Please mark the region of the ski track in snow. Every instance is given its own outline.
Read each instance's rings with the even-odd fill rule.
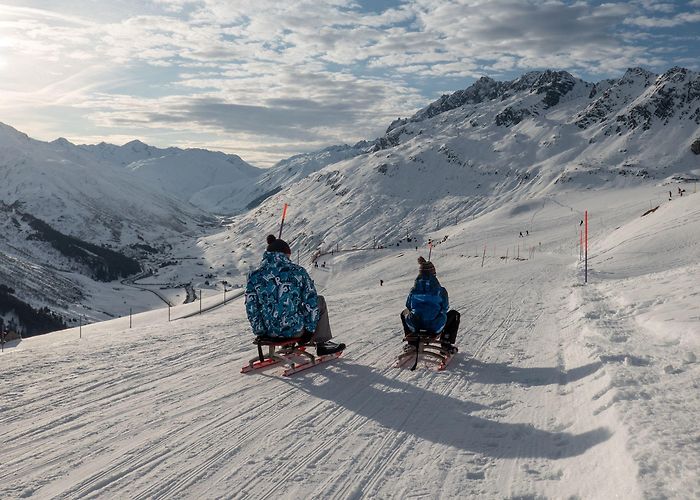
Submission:
[[[0,389],[0,498],[301,498],[596,498],[691,497],[698,492],[698,443],[692,421],[698,398],[671,391],[675,380],[697,385],[697,362],[661,369],[688,346],[662,341],[672,351],[647,351],[657,332],[638,326],[639,316],[674,303],[642,298],[622,305],[619,301],[642,292],[631,271],[627,280],[605,282],[603,277],[635,264],[629,258],[618,265],[620,253],[644,237],[632,231],[592,249],[596,284],[580,287],[581,271],[572,252],[538,252],[532,261],[506,261],[491,256],[481,268],[481,258],[455,256],[477,245],[468,231],[433,251],[439,278],[449,291],[451,305],[462,313],[457,355],[444,373],[423,360],[416,371],[392,367],[402,336],[399,314],[416,272],[416,251],[403,249],[325,256],[329,268],[311,270],[320,292],[325,293],[335,336],[350,346],[339,359],[286,379],[275,366],[260,373],[239,374],[240,367],[256,354],[240,297],[205,314],[172,322],[152,321],[130,330],[113,322],[87,330],[79,341],[75,330],[27,340],[1,358],[5,383]],[[670,403],[681,417],[670,435],[653,415]],[[537,218],[560,222],[563,208],[551,203],[537,210]],[[655,281],[683,280],[688,271],[664,270],[657,260]],[[565,248],[569,230],[551,229],[548,248]],[[685,218],[675,215],[665,227],[680,231],[696,212]],[[698,285],[687,277],[685,299],[690,309]],[[680,266],[695,249],[687,246],[669,259]],[[631,205],[610,220],[612,225],[638,211]],[[520,222],[503,220],[502,234],[514,234]],[[673,450],[667,453],[654,448],[661,445]],[[535,217],[524,211],[523,220]]]

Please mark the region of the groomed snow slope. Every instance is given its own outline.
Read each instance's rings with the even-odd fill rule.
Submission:
[[[0,357],[4,383],[0,388],[0,498],[146,497],[151,498],[408,498],[694,498],[700,490],[700,436],[694,419],[700,409],[697,354],[700,350],[699,195],[666,201],[655,213],[639,218],[668,187],[562,194],[511,206],[432,235],[435,239],[450,238],[432,251],[439,278],[450,292],[451,306],[462,312],[458,355],[446,372],[435,372],[422,365],[414,372],[391,367],[400,344],[398,316],[417,269],[414,247],[324,255],[328,268],[311,269],[318,288],[327,298],[335,337],[350,345],[341,359],[286,379],[273,368],[263,374],[241,375],[238,369],[255,354],[241,299],[202,315],[168,323],[164,309],[136,316],[131,330],[126,318],[84,327],[82,340],[74,329],[24,341]],[[586,207],[591,217],[590,284],[583,286],[577,246],[579,222]],[[519,251],[532,259],[519,261],[498,258]]]

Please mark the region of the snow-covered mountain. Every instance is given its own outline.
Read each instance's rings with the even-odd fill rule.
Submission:
[[[138,182],[190,203],[210,213],[227,214],[238,212],[249,202],[252,195],[253,185],[265,171],[249,164],[236,155],[201,149],[157,148],[135,140],[120,146],[104,143],[93,145],[74,145],[65,139],[56,139],[52,144],[60,144],[66,152],[70,151],[74,154],[78,151],[88,153],[88,159],[114,166],[120,166],[132,173]]]
[[[107,281],[133,273],[149,261],[159,262],[167,258],[172,247],[190,241],[194,243],[207,227],[216,227],[217,219],[211,215],[218,207],[212,197],[202,194],[210,188],[228,191],[229,205],[235,204],[230,193],[250,187],[260,172],[236,156],[200,150],[158,149],[136,141],[120,146],[102,144],[95,146],[77,146],[64,139],[48,142],[35,140],[7,125],[0,124],[0,205],[2,237],[0,241],[0,282],[12,288],[19,298],[36,307],[48,306],[65,312],[72,310],[76,302],[91,301],[87,289],[101,286],[83,282],[85,277]],[[206,211],[193,205],[199,198]]]
[[[589,84],[563,71],[531,72],[506,83],[483,77],[468,88],[443,97],[408,118],[394,121],[368,152],[330,164],[275,194],[249,213],[237,220],[230,230],[241,240],[239,260],[251,262],[245,248],[254,246],[264,232],[273,232],[283,203],[291,205],[285,231],[301,251],[314,251],[337,245],[396,244],[401,237],[423,235],[449,223],[492,211],[507,201],[531,199],[559,191],[564,185],[579,189],[690,177],[697,176],[697,158],[690,146],[700,135],[700,74],[676,67],[659,76],[634,67],[617,80]]]
[[[184,200],[206,211],[213,213],[229,213],[240,211],[249,200],[254,184],[264,171],[250,165],[237,156],[200,149],[192,149],[182,150],[176,149],[169,154],[132,161],[125,168],[130,171],[142,182]]]
[[[32,139],[6,125],[0,125],[0,199],[7,205],[19,204],[23,210],[43,220],[59,230],[88,241],[124,246],[142,241],[147,233],[154,239],[170,234],[187,232],[212,219],[208,214],[141,181],[126,170],[94,161],[90,153],[65,141],[49,143]]]
[[[154,147],[144,143],[139,140],[133,140],[121,146],[102,142],[95,145],[82,144],[77,146],[80,150],[88,152],[94,157],[106,163],[124,166],[126,166],[136,161],[172,155],[181,150],[173,147],[163,149]],[[68,148],[77,147],[62,137],[53,142],[60,142]]]
[[[299,154],[280,161],[259,177],[251,194],[252,198],[248,204],[249,208],[257,206],[266,198],[278,192],[284,187],[302,179],[326,166],[366,153],[375,145],[375,141],[360,141],[351,146],[346,144],[332,146],[313,152]]]
[[[563,71],[536,71],[503,83],[484,76],[468,88],[443,96],[408,118],[395,120],[381,138],[294,156],[263,172],[234,156],[201,150],[158,149],[135,140],[122,146],[105,144],[75,146],[63,138],[50,143],[33,140],[7,126],[0,127],[0,199],[8,207],[36,217],[67,236],[138,253],[156,250],[163,259],[169,246],[177,246],[179,255],[198,261],[203,270],[171,257],[158,277],[167,283],[192,283],[204,286],[242,277],[256,259],[258,246],[267,233],[276,231],[283,202],[290,206],[284,234],[301,253],[311,254],[335,246],[400,245],[455,223],[494,211],[507,202],[525,203],[563,191],[697,178],[697,156],[690,149],[700,138],[699,74],[676,67],[659,76],[635,67],[621,77],[590,84]],[[45,266],[42,272],[52,273],[51,267],[74,270],[80,263],[51,260],[39,262],[27,245],[14,244],[14,257]],[[237,214],[224,232],[205,237],[203,227],[212,220],[208,213]],[[27,230],[8,223],[6,230],[15,243],[26,240]]]

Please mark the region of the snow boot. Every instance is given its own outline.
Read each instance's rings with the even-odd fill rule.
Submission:
[[[331,341],[327,341],[325,342],[316,344],[316,352],[318,356],[333,354],[344,350],[346,346],[344,343],[335,343]]]
[[[457,348],[453,345],[449,343],[445,342],[441,342],[441,348],[445,351],[450,354],[454,354],[457,352]]]

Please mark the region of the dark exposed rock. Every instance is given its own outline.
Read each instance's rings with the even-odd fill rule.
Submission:
[[[628,104],[640,94],[642,90],[650,86],[657,75],[641,68],[629,68],[620,80],[605,80],[596,85],[589,97],[598,97],[584,110],[578,114],[574,122],[580,129],[585,129],[593,124],[602,122],[610,118],[611,114]],[[639,122],[638,118],[632,121]]]
[[[697,138],[691,145],[691,150],[693,153],[697,155],[700,154],[700,138]]]
[[[512,125],[518,124],[526,116],[530,116],[531,112],[526,109],[515,109],[508,107],[496,115],[495,120],[497,126],[504,126],[508,127]]]
[[[672,118],[693,120],[696,124],[700,124],[700,75],[694,74],[683,68],[676,67],[669,70],[657,78],[649,90],[643,95],[643,99],[627,113],[618,115],[616,119],[620,133],[622,127],[632,130],[639,127],[643,130],[650,129],[655,120],[664,125],[668,124]]]
[[[552,107],[559,103],[560,99],[574,88],[576,82],[573,76],[567,72],[563,71],[554,72],[556,71],[547,70],[541,74],[533,84],[533,88],[537,94],[545,94],[542,102],[545,104],[545,109]]]

